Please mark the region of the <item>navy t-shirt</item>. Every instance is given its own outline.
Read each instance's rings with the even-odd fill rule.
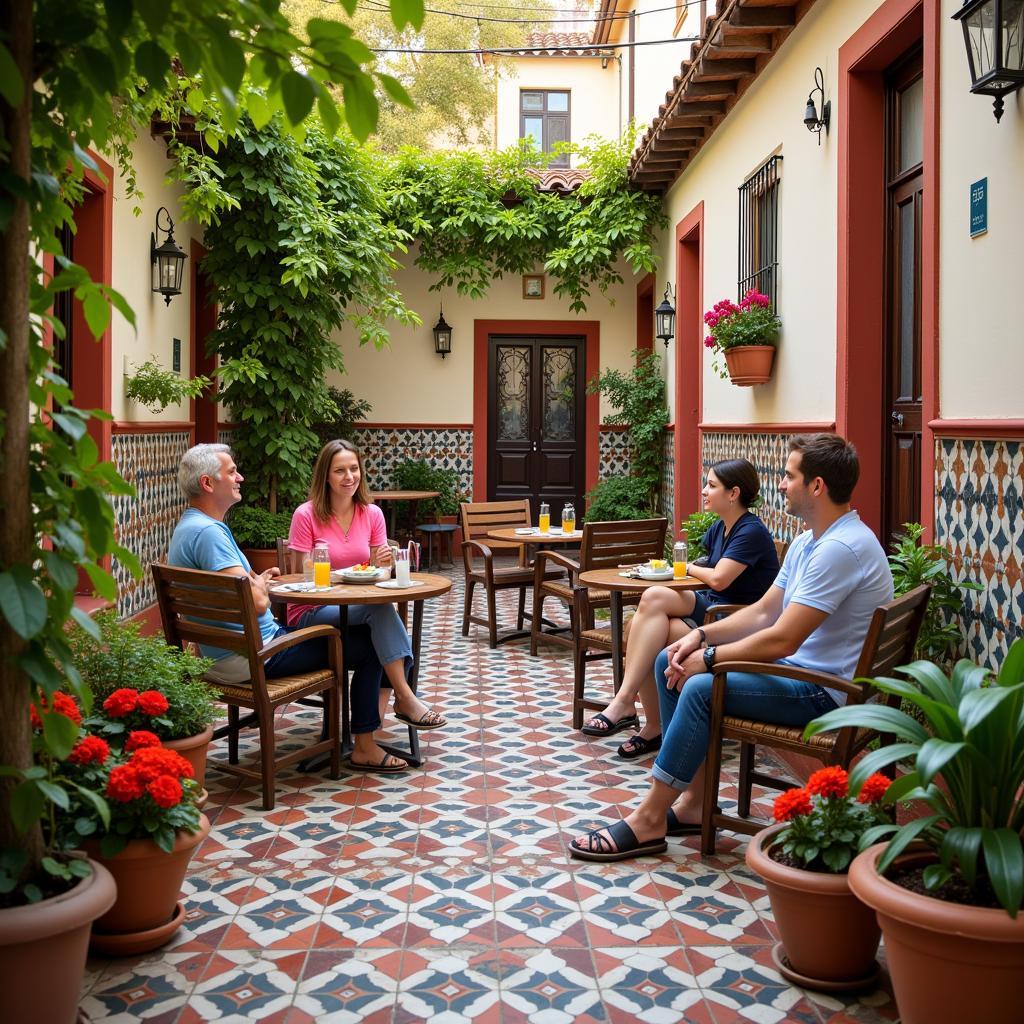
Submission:
[[[738,519],[726,537],[724,521],[718,520],[705,534],[704,545],[708,553],[708,566],[712,568],[724,557],[747,566],[737,578],[722,591],[704,590],[708,603],[752,604],[761,598],[775,581],[780,568],[773,538],[761,520],[753,513],[748,511]]]

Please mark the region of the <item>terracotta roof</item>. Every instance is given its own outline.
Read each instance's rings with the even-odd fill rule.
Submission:
[[[568,193],[575,190],[589,175],[589,171],[582,169],[558,168],[551,168],[541,171],[530,170],[529,173],[538,180],[538,190],[545,191]]]
[[[613,56],[612,51],[595,48],[591,42],[591,31],[573,32],[547,32],[532,32],[527,35],[526,44],[523,49],[514,52],[519,55],[574,56]],[[558,49],[567,46],[571,49]]]
[[[663,192],[670,187],[751,84],[759,76],[784,41],[817,0],[772,0],[769,6],[762,0],[724,0],[720,13],[707,17],[700,40],[691,46],[689,59],[682,62],[656,118],[641,139],[628,166],[631,184],[650,191]]]

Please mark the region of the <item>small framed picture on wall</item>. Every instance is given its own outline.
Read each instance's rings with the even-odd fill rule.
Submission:
[[[524,299],[544,299],[545,279],[544,274],[524,274],[522,277],[522,293]]]

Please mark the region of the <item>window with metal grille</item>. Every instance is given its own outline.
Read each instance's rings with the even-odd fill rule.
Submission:
[[[522,90],[520,110],[520,138],[532,137],[538,151],[548,154],[553,152],[556,143],[570,141],[570,95],[568,91]],[[563,153],[553,158],[548,166],[554,167],[569,167],[569,155]]]
[[[776,305],[778,284],[778,210],[782,155],[773,156],[739,187],[738,299],[749,290],[755,289],[770,298],[774,309]]]

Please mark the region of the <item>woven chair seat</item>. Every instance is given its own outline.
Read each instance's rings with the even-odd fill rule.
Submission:
[[[573,599],[573,587],[568,583],[558,581],[544,584],[542,590],[546,593],[560,598],[571,603]],[[606,590],[588,589],[588,600],[591,605],[604,603],[608,604],[610,597],[610,592]]]
[[[291,696],[308,690],[317,684],[322,684],[326,690],[333,684],[334,673],[325,669],[313,672],[267,680],[267,691],[272,704],[277,704],[287,700]],[[226,684],[212,681],[208,681],[217,688],[226,699],[252,703],[253,695],[251,684],[247,683]]]
[[[723,732],[728,733],[735,731],[742,732],[756,742],[757,738],[767,741],[772,739],[798,743],[826,750],[832,749],[836,740],[836,733],[814,735],[810,740],[803,740],[804,727],[791,727],[754,720],[741,719],[726,716],[723,720]]]
[[[534,581],[534,568],[525,566],[511,566],[507,567],[493,567],[493,578],[496,584],[511,584],[532,585]],[[545,579],[554,581],[564,577],[564,571],[560,569],[545,570]],[[482,584],[486,578],[482,569],[475,569],[468,575]]]
[[[611,652],[612,642],[612,632],[610,627],[597,627],[597,628],[582,631],[579,635],[579,639],[587,644],[587,646],[599,646]],[[627,650],[624,636],[622,647],[623,651]]]

